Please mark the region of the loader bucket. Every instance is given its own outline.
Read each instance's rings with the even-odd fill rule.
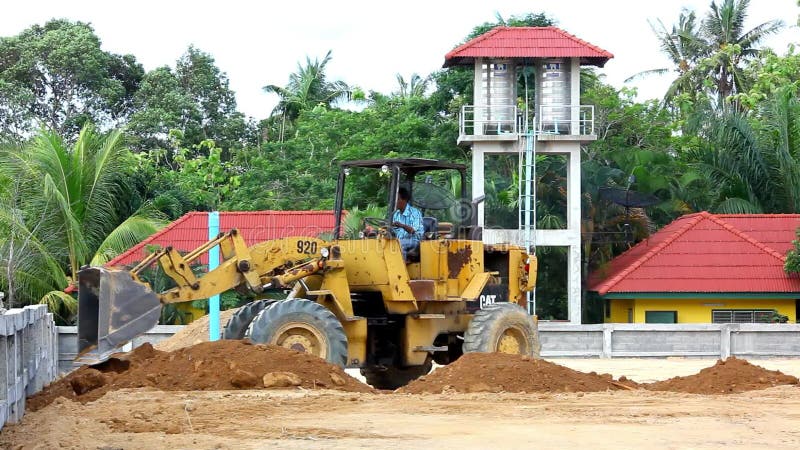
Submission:
[[[78,362],[91,364],[104,361],[113,353],[120,351],[119,347],[130,341],[135,337],[146,332],[156,325],[160,317],[161,305],[158,298],[148,285],[134,280],[129,272],[99,267],[88,267],[78,272],[79,289],[78,294]]]

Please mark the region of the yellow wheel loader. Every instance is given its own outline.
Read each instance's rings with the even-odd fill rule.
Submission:
[[[230,289],[258,294],[283,290],[284,300],[257,299],[237,310],[224,329],[223,337],[277,345],[316,355],[342,367],[360,368],[369,383],[379,388],[394,389],[429,371],[433,361],[445,365],[466,352],[501,352],[538,356],[540,347],[536,320],[526,310],[526,293],[535,287],[537,260],[522,247],[508,244],[484,245],[476,219],[477,201],[466,201],[466,166],[433,160],[413,158],[342,162],[335,201],[336,226],[330,239],[290,237],[248,245],[234,228],[185,255],[169,247],[153,253],[131,270],[88,267],[79,272],[78,339],[82,359],[99,361],[158,322],[161,305],[205,299]],[[385,218],[364,218],[359,234],[343,228],[345,188],[353,171],[366,175],[368,181],[382,185],[388,205]],[[424,232],[418,246],[403,254],[393,223],[400,187],[409,193],[409,202],[423,213]],[[176,286],[158,293],[139,277],[144,269],[156,263]],[[222,260],[216,269],[196,275],[191,264],[218,244]],[[460,200],[445,187],[445,183],[460,189]]]

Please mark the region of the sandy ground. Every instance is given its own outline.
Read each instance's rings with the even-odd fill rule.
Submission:
[[[151,390],[117,390],[86,406],[61,399],[43,410],[28,414],[20,425],[7,425],[0,434],[2,448],[113,448],[136,449],[169,448],[438,448],[575,448],[584,446],[597,449],[646,448],[702,449],[727,447],[753,449],[800,448],[800,387],[784,386],[725,397],[641,391],[551,394],[460,394],[434,395],[356,394],[327,391],[263,391],[162,392]],[[561,359],[552,361],[578,370],[621,375],[645,382],[694,373],[713,364],[715,360],[685,359]],[[750,360],[754,363],[800,377],[800,360]]]

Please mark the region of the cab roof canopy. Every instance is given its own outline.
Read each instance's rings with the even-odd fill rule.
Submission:
[[[398,166],[402,172],[417,172],[425,170],[442,170],[446,169],[467,170],[464,164],[451,163],[433,159],[417,158],[390,158],[388,159],[360,160],[346,161],[341,163],[341,168],[355,167],[372,168],[379,169],[384,166]]]

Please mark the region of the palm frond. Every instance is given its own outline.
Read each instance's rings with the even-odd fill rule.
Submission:
[[[51,291],[44,295],[38,303],[47,305],[49,311],[61,319],[61,322],[68,322],[77,312],[77,300],[72,296],[61,291]]]
[[[761,213],[764,211],[758,206],[745,199],[739,198],[726,198],[715,207],[713,212],[723,214],[756,214]]]
[[[141,212],[130,217],[112,231],[100,245],[97,251],[91,261],[90,265],[102,265],[161,229],[167,222],[163,216],[152,211],[147,212]]]

